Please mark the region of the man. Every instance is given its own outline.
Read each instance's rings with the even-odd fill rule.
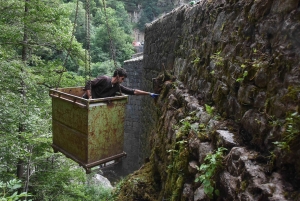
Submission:
[[[124,93],[130,95],[149,95],[154,98],[158,96],[158,94],[156,94],[136,89],[131,89],[126,87],[122,85],[121,84],[127,76],[127,72],[123,68],[119,68],[114,71],[113,77],[111,78],[107,76],[100,76],[88,82],[87,83],[85,87],[86,92],[83,96],[83,98],[90,99],[95,99],[99,98],[112,97],[116,95],[118,93]]]

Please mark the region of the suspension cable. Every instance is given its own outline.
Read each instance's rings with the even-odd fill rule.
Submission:
[[[65,66],[68,58],[70,54],[72,47],[72,45],[76,29],[76,26],[78,15],[79,0],[77,0],[76,6],[75,17],[73,25],[73,28],[71,37],[69,46],[66,57],[65,58],[63,64],[63,69],[60,75],[58,82],[56,86],[56,90],[59,86],[62,78],[63,72],[65,72],[66,70]]]
[[[115,68],[117,68],[116,58],[114,46],[111,34],[111,30],[109,25],[107,13],[106,8],[106,4],[105,0],[102,0],[103,4],[105,19],[107,30],[109,36],[110,44],[110,50],[111,56],[113,60]]]
[[[91,64],[90,47],[90,1],[88,0],[86,0],[86,13],[85,20],[86,36],[86,40],[85,57],[85,72],[86,82],[91,79]]]

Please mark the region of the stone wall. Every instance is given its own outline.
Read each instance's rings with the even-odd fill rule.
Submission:
[[[162,65],[181,81],[193,96],[201,102],[214,106],[222,117],[231,119],[241,124],[241,133],[246,144],[252,145],[264,151],[270,146],[268,139],[279,140],[280,136],[276,136],[280,131],[271,129],[268,124],[269,121],[277,120],[284,122],[289,113],[297,111],[299,107],[299,87],[300,81],[299,77],[300,47],[299,0],[284,1],[280,0],[253,1],[249,0],[231,1],[208,1],[202,0],[192,7],[185,5],[149,24],[146,29],[144,59],[144,64],[146,79],[148,80],[162,70]]]
[[[127,157],[122,159],[120,163],[117,164],[112,167],[103,170],[105,176],[112,180],[118,179],[119,177],[128,175],[141,167],[144,162],[145,158],[149,156],[150,149],[147,138],[147,132],[144,132],[142,121],[143,117],[148,115],[143,114],[142,107],[150,108],[144,104],[145,101],[151,104],[152,99],[148,95],[147,97],[141,96],[128,96],[128,103],[126,106],[124,128],[124,150],[127,154]],[[123,68],[127,71],[128,75],[123,84],[125,86],[130,88],[151,91],[151,89],[147,89],[143,83],[144,72],[143,63],[143,56],[140,52],[139,54],[133,55],[133,58],[124,62]],[[153,107],[155,111],[155,106],[153,106]],[[114,175],[111,175],[112,171]],[[150,112],[151,117],[152,112]]]
[[[121,191],[119,197],[126,196],[126,200],[202,200],[299,200],[300,165],[299,158],[300,135],[299,130],[300,118],[299,114],[300,94],[300,7],[300,0],[222,0],[218,1],[202,0],[193,6],[185,5],[176,9],[146,26],[143,68],[143,90],[151,90],[153,85],[152,79],[163,72],[161,87],[160,96],[155,105],[151,99],[142,100],[141,132],[144,137],[142,146],[149,155],[149,159],[138,172],[132,175]],[[205,164],[204,158],[210,153],[215,153],[221,147],[226,147],[224,165],[210,181],[211,187],[221,193],[219,199],[216,191],[206,192],[211,189],[195,180],[203,173],[196,168]],[[176,80],[165,81],[164,77],[176,77]]]
[[[126,107],[125,127],[124,134],[124,150],[127,154],[127,157],[123,161],[123,167],[127,174],[132,172],[140,167],[142,163],[139,157],[141,146],[140,144],[142,136],[141,135],[141,115],[142,117],[141,108],[142,96],[129,96],[128,103]],[[136,89],[142,89],[142,79],[143,67],[142,63],[144,57],[140,56],[124,62],[124,66],[123,67],[127,70],[128,76],[125,80],[124,85],[131,88]]]
[[[148,96],[129,96],[129,101],[126,107],[125,129],[124,136],[124,151],[128,154],[127,158],[123,160],[123,168],[126,173],[131,173],[136,170],[142,166],[145,160],[149,157],[151,149],[149,142],[150,136],[156,131],[153,128],[157,121],[157,113],[156,115],[157,108],[155,104],[155,100]],[[124,62],[124,67],[128,73],[128,77],[124,83],[124,85],[134,89],[141,89],[141,90],[153,92],[153,80],[157,75],[159,73],[151,68],[144,68],[143,54],[139,54],[133,55],[133,58]]]

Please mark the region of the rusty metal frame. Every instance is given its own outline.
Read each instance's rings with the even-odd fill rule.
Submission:
[[[72,88],[50,89],[49,94],[52,98],[52,102],[53,118],[52,122],[53,126],[53,142],[52,147],[55,152],[60,152],[77,163],[85,169],[86,173],[90,173],[92,168],[99,165],[106,165],[106,163],[113,161],[115,162],[128,155],[122,150],[123,145],[115,144],[113,143],[124,142],[123,139],[119,139],[121,135],[124,139],[124,130],[119,130],[124,128],[125,105],[128,101],[128,96],[120,96],[97,99],[87,99],[81,98],[84,92],[82,87],[74,87]],[[105,129],[104,133],[94,133],[97,132],[101,132],[101,129],[92,127],[99,124],[94,122],[95,113],[96,111],[106,113],[106,119],[100,121],[101,126],[102,124],[109,125],[109,127]],[[103,155],[100,154],[98,159],[97,151],[102,145],[97,144],[97,136],[102,136],[99,142],[102,142],[105,150],[102,150]],[[81,123],[80,112],[83,112],[82,118],[88,118],[81,120],[86,123],[82,123],[83,127],[78,130],[78,122]],[[117,111],[119,114],[111,114],[113,118],[113,122],[107,122],[103,123],[103,121],[110,121],[110,111]],[[60,115],[53,113],[60,112],[63,120],[59,119]],[[109,141],[110,147],[107,147],[106,142],[107,138]],[[114,136],[117,138],[114,142],[110,135]],[[109,150],[112,150],[114,154],[109,155]],[[71,112],[69,116],[66,111]],[[113,123],[118,125],[114,127]],[[71,113],[75,110],[75,114]],[[88,147],[92,145],[92,149]],[[74,123],[72,118],[75,118]],[[72,127],[73,122],[75,125]],[[93,122],[90,122],[92,118]],[[117,149],[114,152],[113,149]]]
[[[92,163],[88,163],[88,164],[78,159],[78,158],[71,154],[67,152],[63,149],[59,147],[54,144],[51,145],[55,153],[60,152],[77,163],[85,169],[87,174],[91,173],[91,168],[92,168],[99,165],[106,164],[108,162],[113,161],[119,159],[120,159],[127,156],[127,154],[128,153],[124,152],[120,154],[116,155],[100,160],[97,161]]]

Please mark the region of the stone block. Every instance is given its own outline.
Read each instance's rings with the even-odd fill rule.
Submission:
[[[216,136],[216,143],[218,147],[224,147],[229,149],[233,147],[238,145],[237,141],[235,139],[235,134],[234,134],[227,130],[216,130],[215,134]]]

